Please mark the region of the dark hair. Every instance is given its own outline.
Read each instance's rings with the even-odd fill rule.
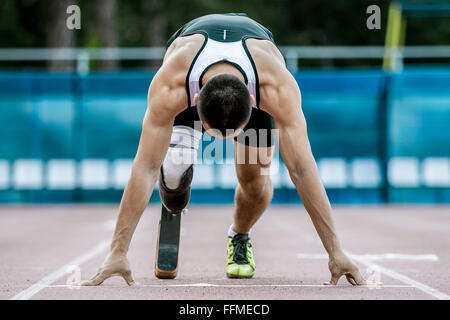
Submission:
[[[245,84],[240,79],[233,75],[229,74],[221,74],[210,79],[203,87],[200,92],[198,100],[197,108],[200,119],[208,124],[211,128],[219,130],[222,135],[226,136],[226,129],[231,129],[235,130],[241,127],[247,123],[251,114],[251,100],[249,92]]]

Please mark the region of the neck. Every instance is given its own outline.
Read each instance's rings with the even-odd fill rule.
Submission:
[[[245,83],[245,79],[242,73],[235,67],[231,64],[227,62],[223,61],[215,64],[208,69],[204,75],[202,79],[202,85],[203,85],[210,79],[220,74],[231,74],[237,77],[243,82]]]

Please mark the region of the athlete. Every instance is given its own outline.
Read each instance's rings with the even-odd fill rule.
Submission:
[[[144,118],[141,136],[130,179],[125,189],[120,206],[117,222],[109,253],[100,269],[91,279],[80,283],[82,285],[98,285],[113,275],[121,275],[130,286],[134,283],[126,254],[133,234],[143,212],[147,206],[155,184],[159,178],[160,193],[163,204],[170,212],[179,213],[188,203],[197,149],[204,129],[213,137],[221,139],[234,139],[236,168],[238,183],[235,194],[234,223],[229,227],[227,276],[231,278],[250,278],[256,273],[249,231],[271,202],[273,191],[270,176],[266,174],[273,154],[274,136],[271,129],[277,129],[280,152],[299,195],[329,256],[329,268],[332,278],[327,284],[336,285],[343,274],[352,285],[362,285],[366,283],[358,269],[343,252],[333,224],[331,206],[319,177],[317,167],[310,148],[305,120],[301,108],[301,97],[298,85],[286,67],[283,57],[275,44],[270,31],[244,14],[213,14],[200,17],[184,25],[169,39],[163,63],[151,83],[148,93],[148,108]]]

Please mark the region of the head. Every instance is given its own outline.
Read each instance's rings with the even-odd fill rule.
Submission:
[[[251,113],[252,103],[254,103],[254,98],[250,94],[245,84],[236,76],[229,74],[220,74],[208,80],[201,90],[199,94],[194,97],[200,119],[206,131],[212,136],[223,139],[228,139],[237,136],[243,129],[249,120]]]

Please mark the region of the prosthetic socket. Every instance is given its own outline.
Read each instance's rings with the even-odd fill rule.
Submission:
[[[194,165],[196,161],[198,148],[202,133],[186,126],[175,126],[173,129],[169,148],[160,170],[159,187],[159,192],[162,203],[170,213],[175,214],[181,213],[188,203],[190,199],[191,189],[191,184],[193,176]]]

